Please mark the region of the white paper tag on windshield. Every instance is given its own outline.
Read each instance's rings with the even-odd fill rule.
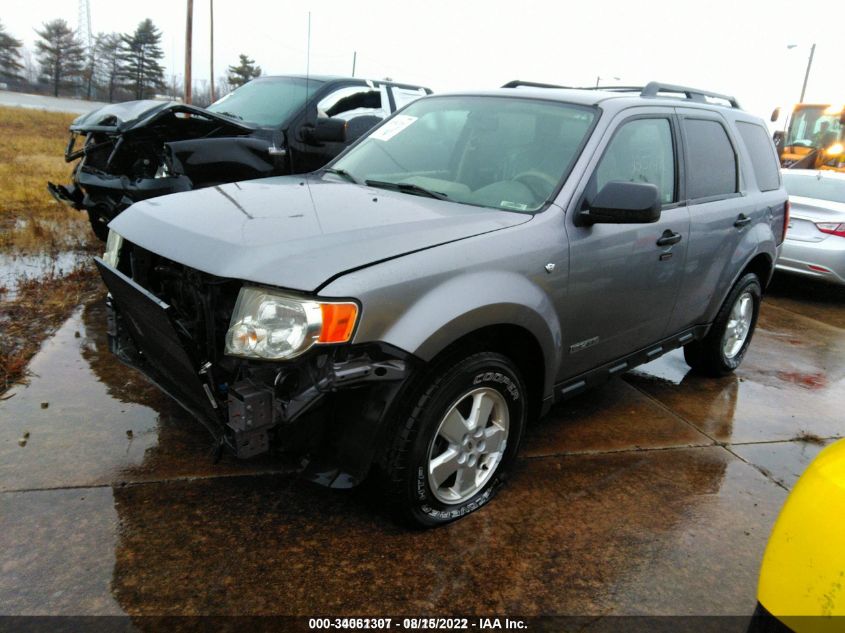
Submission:
[[[416,121],[417,117],[405,115],[396,116],[374,132],[370,137],[378,140],[387,141],[402,131]]]

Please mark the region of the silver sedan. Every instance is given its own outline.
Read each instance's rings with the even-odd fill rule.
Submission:
[[[776,268],[783,271],[825,280],[845,286],[845,174],[826,170],[783,170],[783,179],[791,204],[790,220],[786,236]]]

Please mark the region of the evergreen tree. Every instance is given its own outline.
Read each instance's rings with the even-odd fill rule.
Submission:
[[[229,66],[228,71],[227,80],[232,89],[236,89],[254,78],[259,77],[262,73],[260,66],[255,66],[255,61],[251,59],[246,55],[240,53],[239,58],[239,65],[235,66]]]
[[[82,73],[85,61],[85,53],[84,48],[74,32],[63,19],[58,19],[44,23],[41,30],[36,30],[37,35],[41,38],[35,45],[37,58],[41,68],[41,74],[53,87],[53,95],[58,97],[60,84],[67,83],[80,77]]]
[[[157,92],[165,88],[163,67],[160,62],[164,55],[160,45],[161,33],[150,19],[145,19],[138,26],[133,35],[126,34],[122,36],[122,48],[121,59],[123,67],[123,75],[127,81],[127,87],[134,92],[136,99],[153,98]]]
[[[20,48],[23,43],[7,33],[1,21],[0,23],[0,78],[20,79],[22,67]]]

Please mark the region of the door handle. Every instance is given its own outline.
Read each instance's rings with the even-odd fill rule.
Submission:
[[[740,213],[735,222],[734,223],[734,227],[741,228],[751,223],[753,218],[747,217],[744,213]]]
[[[681,241],[682,235],[667,229],[657,241],[656,244],[659,246],[668,246],[673,245]]]

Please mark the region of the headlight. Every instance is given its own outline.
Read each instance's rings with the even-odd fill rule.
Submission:
[[[119,253],[123,243],[123,238],[113,230],[109,230],[109,232],[106,244],[106,249],[102,258],[104,262],[113,268],[116,268],[119,260]]]
[[[349,302],[322,302],[306,300],[267,289],[252,287],[243,287],[240,291],[226,337],[225,354],[242,357],[279,360],[298,356],[317,343],[341,343],[350,340],[357,318],[357,304]]]

